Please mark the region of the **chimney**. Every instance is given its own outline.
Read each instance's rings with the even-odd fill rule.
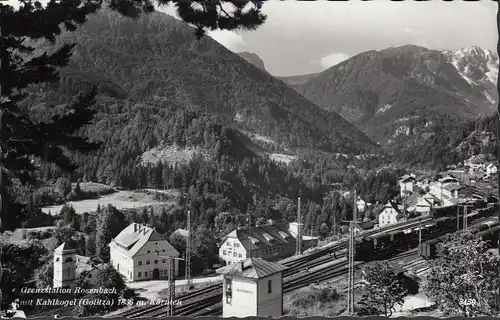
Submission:
[[[244,270],[244,261],[240,261],[239,264],[239,268],[241,272]]]
[[[137,225],[138,224],[134,223],[134,233],[138,232],[137,231]]]

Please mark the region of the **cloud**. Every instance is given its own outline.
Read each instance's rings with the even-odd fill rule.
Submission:
[[[315,63],[318,64],[323,68],[325,69],[329,68],[346,60],[351,57],[347,54],[343,53],[333,53],[321,58],[320,60]]]
[[[225,47],[230,50],[234,52],[239,52],[244,51],[246,44],[241,35],[239,35],[231,31],[223,30],[219,30],[215,31],[208,32],[208,35]]]

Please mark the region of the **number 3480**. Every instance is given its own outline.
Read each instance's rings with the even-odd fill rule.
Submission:
[[[459,303],[461,304],[459,305],[468,306],[475,306],[477,305],[477,301],[474,299],[460,299]]]

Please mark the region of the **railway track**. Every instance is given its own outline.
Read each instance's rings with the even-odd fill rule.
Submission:
[[[331,261],[333,252],[344,252],[347,248],[347,240],[344,239],[333,245],[327,248],[317,250],[309,254],[282,263],[289,268],[283,274],[284,280],[283,289],[285,293],[292,291],[305,286],[311,283],[325,281],[343,275],[347,272],[347,261],[343,259],[337,263],[333,263],[327,267],[314,270],[308,271]],[[220,283],[187,293],[176,298],[182,305],[174,307],[174,316],[190,316],[213,315],[221,311],[222,305],[220,302],[222,299],[222,284]],[[167,306],[163,305],[155,305],[153,306],[143,306],[128,310],[117,315],[132,318],[150,316],[154,317],[165,316],[167,313]],[[359,235],[364,237],[395,230],[413,227],[419,224],[419,220],[415,220],[405,222],[396,226],[390,226],[366,232]],[[484,222],[492,217],[478,219],[474,224]],[[357,262],[356,270],[362,265],[367,262]],[[432,219],[429,217],[421,220],[421,222],[426,222]],[[433,237],[437,237],[441,235],[430,235]]]
[[[344,276],[348,272],[347,260],[344,258],[337,262],[333,262],[328,266],[316,269],[301,275],[289,277],[283,281],[283,293],[288,293],[306,286],[312,283],[318,283],[330,280],[336,277]],[[391,261],[396,261],[406,257],[414,256],[418,261],[418,247],[407,251],[399,253],[386,260]],[[222,309],[222,304],[219,304],[206,308],[196,313],[196,316],[203,315],[219,315]],[[362,267],[371,261],[355,261],[355,272],[360,271]],[[447,229],[433,235],[428,235],[429,238],[435,238],[447,233],[454,232],[454,229]],[[492,219],[492,216],[477,219],[472,226],[478,225]],[[403,268],[414,265],[416,261],[412,261],[399,266]],[[421,240],[424,241],[424,236]]]

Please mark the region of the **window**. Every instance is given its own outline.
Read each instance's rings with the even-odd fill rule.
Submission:
[[[268,294],[272,293],[272,280],[268,280]]]
[[[227,254],[226,250],[223,250],[223,253],[221,254],[226,255]]]
[[[158,242],[156,242],[155,245],[158,246]]]
[[[237,253],[235,251],[233,254],[233,257],[237,257]]]
[[[162,252],[165,252],[165,249],[162,249]]]
[[[142,265],[142,261],[139,261],[138,264],[140,267]]]
[[[57,259],[56,257],[56,262],[59,262],[60,260],[59,256]]]
[[[226,246],[231,246],[231,242],[227,241],[226,244]]]
[[[158,260],[155,260],[155,264],[158,264]]]
[[[164,259],[163,258],[162,263],[166,263],[166,259]]]
[[[150,250],[147,250],[148,255],[150,252]]]
[[[237,255],[239,256],[237,257],[242,258],[242,254],[241,253]]]
[[[150,264],[150,260],[147,260],[146,263],[148,266]]]
[[[168,271],[166,268],[164,271],[165,276],[166,274],[167,276]]]
[[[239,243],[235,243],[234,246],[235,247],[240,247]]]
[[[67,262],[73,262],[73,259],[70,257],[69,257],[64,261]]]
[[[138,277],[140,278],[142,276],[142,272],[138,272]]]

